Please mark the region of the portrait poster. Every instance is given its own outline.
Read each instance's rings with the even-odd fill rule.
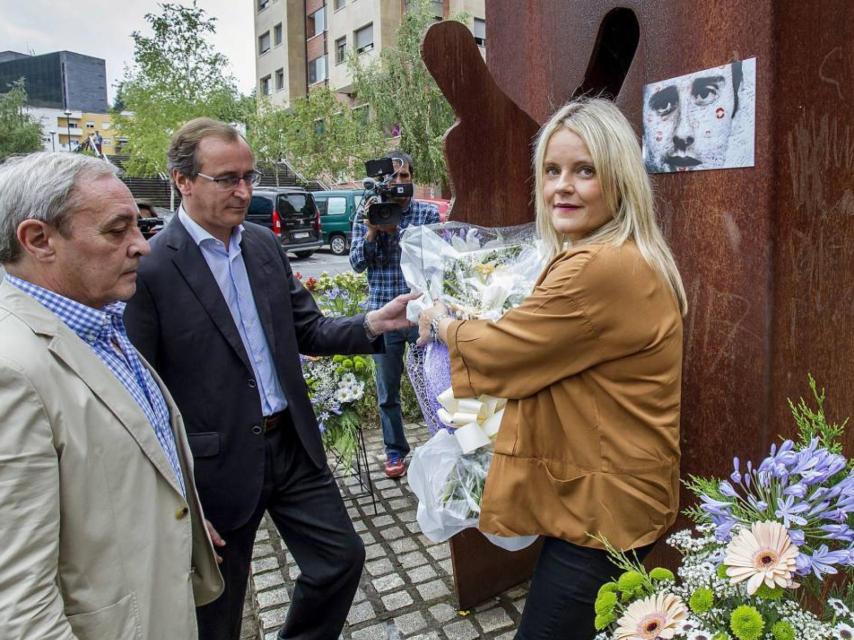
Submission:
[[[645,85],[643,103],[643,154],[647,171],[651,173],[665,173],[755,166],[755,113],[756,57]]]

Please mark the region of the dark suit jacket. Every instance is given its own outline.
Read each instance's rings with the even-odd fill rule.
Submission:
[[[264,473],[264,435],[252,430],[262,419],[259,394],[250,363],[224,298],[198,246],[176,216],[167,227],[151,240],[151,254],[141,260],[136,293],[125,310],[125,321],[130,339],[162,377],[183,415],[195,465],[196,483],[206,515],[219,530],[228,531],[244,524],[258,504]],[[363,326],[363,314],[350,318],[325,318],[293,273],[283,248],[269,229],[245,222],[241,245],[254,299],[298,436],[312,461],[319,467],[327,461],[301,369],[299,354],[322,355],[381,351],[382,340],[368,341]]]

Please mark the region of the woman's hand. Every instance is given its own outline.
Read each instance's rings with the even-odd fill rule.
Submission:
[[[419,346],[424,346],[435,338],[432,334],[431,325],[434,318],[449,318],[448,309],[444,304],[437,302],[431,308],[424,311],[420,314],[418,323],[419,331],[419,337],[416,343]],[[435,336],[437,339],[439,336]]]

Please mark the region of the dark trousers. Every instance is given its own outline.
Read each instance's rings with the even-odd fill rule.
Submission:
[[[605,551],[580,546],[554,538],[545,538],[543,549],[536,566],[520,624],[515,636],[516,640],[551,640],[558,637],[564,640],[591,640],[596,634],[594,623],[595,616],[594,603],[600,586],[618,576],[622,571],[610,562]],[[651,545],[634,550],[640,560],[646,556],[653,546]]]
[[[264,511],[268,512],[301,571],[295,583],[286,621],[279,633],[279,638],[290,640],[336,640],[343,627],[360,579],[365,556],[363,541],[355,532],[331,473],[327,467],[317,469],[304,451],[288,414],[277,428],[267,433],[264,485],[257,508],[245,525],[233,531],[220,532],[227,545],[216,550],[224,559],[220,567],[225,583],[225,591],[216,601],[197,609],[200,640],[239,640],[241,619],[255,535]]]

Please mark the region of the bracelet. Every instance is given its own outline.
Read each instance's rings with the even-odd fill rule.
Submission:
[[[430,322],[430,331],[431,337],[433,341],[439,341],[439,325],[441,321],[450,317],[447,313],[441,313],[433,317]]]
[[[363,324],[363,328],[367,337],[369,341],[373,341],[382,334],[375,333],[370,325],[367,312],[364,317]]]

